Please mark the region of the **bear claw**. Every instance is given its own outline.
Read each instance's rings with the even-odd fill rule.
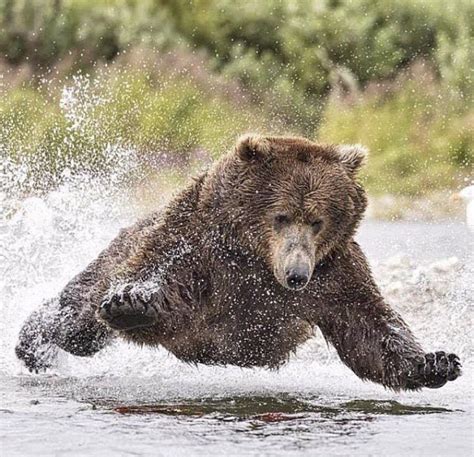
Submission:
[[[106,322],[108,326],[116,330],[129,330],[137,328],[149,327],[156,322],[157,315],[156,311],[151,303],[140,296],[138,292],[129,287],[106,298],[102,303],[97,312],[100,319]]]
[[[438,351],[434,353],[427,353],[418,361],[417,368],[417,377],[422,387],[435,388],[443,387],[448,381],[452,381],[461,375],[461,364],[457,355],[451,353],[449,354],[443,351]]]

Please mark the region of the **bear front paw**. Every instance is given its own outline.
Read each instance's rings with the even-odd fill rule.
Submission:
[[[434,353],[427,353],[417,361],[415,377],[417,382],[421,385],[419,387],[437,388],[441,387],[449,381],[453,381],[461,375],[461,364],[458,356],[452,353],[448,354],[442,350]]]
[[[157,313],[153,303],[153,295],[140,293],[139,288],[131,285],[127,285],[109,294],[102,303],[97,312],[99,318],[105,322],[110,327],[116,330],[129,330],[137,328],[149,327],[155,323],[157,319]]]

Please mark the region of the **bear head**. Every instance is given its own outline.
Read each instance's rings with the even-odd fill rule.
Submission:
[[[210,174],[205,194],[206,205],[211,206],[216,224],[233,233],[233,239],[237,238],[242,246],[264,260],[282,286],[295,290],[305,288],[312,276],[316,265],[337,249],[343,249],[352,238],[365,210],[367,203],[365,192],[356,179],[357,172],[366,160],[367,150],[359,145],[327,145],[315,143],[302,138],[247,135],[239,139],[233,151],[221,160]]]

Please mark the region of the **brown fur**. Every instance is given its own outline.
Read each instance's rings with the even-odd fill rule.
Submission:
[[[156,213],[126,230],[83,272],[71,281],[61,294],[53,325],[46,324],[38,311],[24,326],[16,352],[32,369],[41,368],[32,340],[32,328],[41,333],[41,342],[53,343],[77,355],[91,355],[105,345],[114,333],[136,343],[163,346],[184,361],[211,364],[276,367],[287,360],[292,352],[312,335],[314,327],[318,325],[327,340],[334,345],[343,361],[359,376],[395,389],[438,387],[459,375],[459,362],[456,356],[443,353],[425,354],[403,321],[383,300],[373,280],[365,258],[353,236],[366,208],[366,195],[355,177],[366,156],[364,148],[317,144],[301,138],[247,136],[240,138],[233,150],[174,199],[163,214]],[[310,273],[309,282],[299,291],[286,287],[288,265],[303,265]]]

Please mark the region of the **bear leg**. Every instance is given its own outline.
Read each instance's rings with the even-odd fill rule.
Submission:
[[[324,335],[335,347],[343,362],[351,368],[359,377],[377,382],[395,390],[415,390],[423,388],[438,388],[462,375],[460,359],[454,354],[441,351],[426,354],[404,321],[382,300],[338,307],[334,306],[326,315],[324,321],[321,320],[320,327]]]

